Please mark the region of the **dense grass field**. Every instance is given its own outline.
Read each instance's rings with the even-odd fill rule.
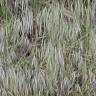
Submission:
[[[96,96],[96,2],[91,0],[0,0],[0,96]]]

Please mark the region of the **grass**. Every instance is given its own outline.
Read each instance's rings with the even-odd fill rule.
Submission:
[[[9,0],[0,0],[0,6],[0,20],[0,96],[96,96],[96,43],[95,24],[93,28],[93,21],[91,20],[95,20],[94,15],[94,11],[93,2],[90,0],[76,0],[69,0],[61,1],[64,3],[55,2],[55,1],[51,3],[48,1],[43,2],[39,1],[34,1],[34,6],[31,0],[20,0],[22,1],[17,0],[14,8]]]

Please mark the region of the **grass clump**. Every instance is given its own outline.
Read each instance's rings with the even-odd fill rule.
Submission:
[[[0,17],[2,17],[0,24],[0,96],[57,96],[96,96],[96,68],[95,64],[96,50],[95,52],[96,46],[96,35],[94,30],[96,26],[93,22],[96,18],[94,15],[95,11],[92,7],[93,2],[90,0],[63,0],[57,2],[54,0],[52,2],[46,1],[41,3],[41,1],[34,1],[34,7],[31,0],[23,0],[19,1],[17,0],[12,3],[11,0],[5,1],[7,0],[2,0],[0,6],[1,7],[0,12]],[[3,5],[6,4],[6,6]]]

